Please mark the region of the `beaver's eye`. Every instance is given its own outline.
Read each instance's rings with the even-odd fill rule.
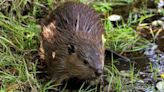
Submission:
[[[68,45],[68,53],[70,54],[75,53],[75,49],[74,45]]]
[[[86,66],[88,64],[87,60],[85,60],[83,61]]]

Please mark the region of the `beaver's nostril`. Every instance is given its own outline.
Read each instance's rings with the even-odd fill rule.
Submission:
[[[98,76],[102,75],[103,71],[104,70],[100,69],[95,72],[96,76]]]

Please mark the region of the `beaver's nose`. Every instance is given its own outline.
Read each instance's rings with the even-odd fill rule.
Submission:
[[[103,71],[102,69],[99,69],[95,71],[96,76],[98,76],[102,75]]]

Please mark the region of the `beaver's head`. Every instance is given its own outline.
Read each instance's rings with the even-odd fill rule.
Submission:
[[[92,79],[96,78],[102,74],[103,73],[104,61],[104,44],[101,39],[100,37],[99,40],[93,39],[94,40],[82,39],[81,37],[79,40],[77,36],[77,42],[76,40],[75,44],[69,44],[68,47],[68,52],[69,54],[66,60],[67,64],[66,64],[70,73],[71,76],[74,77],[78,77],[80,79]]]

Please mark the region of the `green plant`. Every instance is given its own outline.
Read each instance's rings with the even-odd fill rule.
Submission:
[[[1,91],[26,91],[30,90],[34,91],[41,90],[38,92],[40,92],[43,90],[44,92],[52,87],[50,83],[49,85],[40,83],[36,76],[37,72],[38,72],[36,68],[37,61],[35,61],[31,62],[32,55],[31,52],[33,52],[37,51],[38,47],[38,45],[39,39],[38,41],[39,36],[40,28],[36,23],[35,21],[27,20],[27,24],[23,24],[22,21],[24,21],[23,18],[18,18],[21,20],[17,20],[17,18],[12,17],[11,18],[9,13],[9,15],[5,15],[1,13],[0,16],[0,62],[0,81],[2,81]],[[25,16],[20,16],[23,17]]]
[[[114,49],[112,50],[123,52],[128,51],[126,52],[131,51],[137,51],[142,49],[146,47],[146,44],[149,42],[139,36],[134,30],[134,29],[130,27],[125,24],[121,25],[116,28],[114,28],[111,26],[111,22],[107,20],[106,20],[105,24],[103,25],[105,25],[106,33],[106,47],[109,48]]]
[[[120,92],[122,89],[122,85],[121,76],[119,75],[119,71],[118,70],[115,66],[113,62],[112,65],[113,66],[105,66],[105,70],[107,74],[108,77],[107,78],[108,84],[107,87],[108,85],[107,90],[109,92],[112,90],[117,91],[115,92]]]
[[[3,30],[0,30],[4,33],[5,33],[8,38],[6,39],[11,39],[8,41],[12,41],[10,43],[12,42],[12,44],[14,47],[19,49],[20,50],[30,49],[28,48],[32,49],[31,50],[36,48],[38,43],[38,38],[40,30],[39,26],[35,25],[37,24],[31,23],[27,25],[24,25],[20,23],[14,19],[7,17],[1,14],[0,15],[0,20],[1,18],[0,25],[1,27],[2,25]]]
[[[96,2],[92,4],[92,7],[96,10],[100,12],[107,13],[110,11],[112,11],[111,4],[110,3],[100,2]]]

